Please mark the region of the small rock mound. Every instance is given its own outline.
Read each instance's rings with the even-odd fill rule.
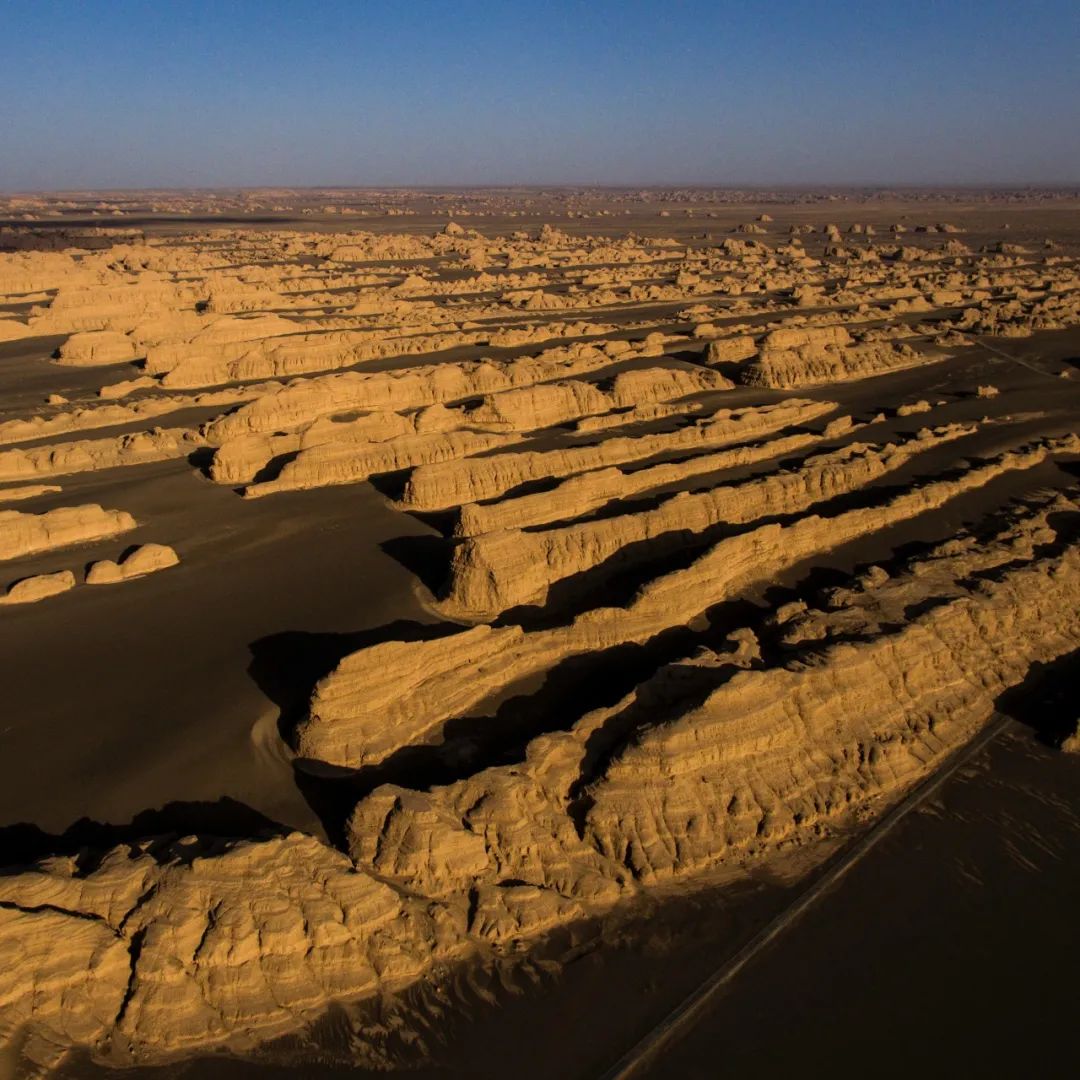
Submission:
[[[34,603],[60,593],[65,592],[74,587],[76,583],[74,575],[70,570],[38,575],[26,578],[11,585],[5,596],[0,597],[0,604],[7,605]]]
[[[147,544],[137,548],[125,559],[120,562],[109,560],[101,560],[92,565],[86,575],[86,583],[92,585],[119,583],[162,570],[177,565],[180,561],[175,551],[169,546],[157,544]]]

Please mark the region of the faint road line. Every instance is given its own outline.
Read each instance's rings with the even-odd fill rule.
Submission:
[[[976,345],[980,345],[988,351],[1004,359],[1020,365],[1041,376],[1057,381],[1059,377],[1041,369],[1021,358],[1010,354],[999,348],[990,344],[974,335],[969,334]]]
[[[954,753],[938,771],[917,786],[841,856],[838,862],[759,932],[741,949],[704,981],[670,1013],[609,1069],[602,1076],[601,1080],[627,1080],[653,1061],[659,1052],[693,1023],[717,994],[768,945],[781,935],[810,909],[909,814],[940,789],[942,785],[1013,722],[1008,716],[995,712],[990,721],[973,740]]]

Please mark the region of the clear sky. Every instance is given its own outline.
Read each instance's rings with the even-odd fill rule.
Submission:
[[[534,183],[735,184],[1067,183],[1080,181],[1080,0],[845,0],[738,0],[243,0],[0,0],[0,190],[170,186],[525,184]]]

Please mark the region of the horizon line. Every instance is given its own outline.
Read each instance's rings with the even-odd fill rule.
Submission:
[[[604,182],[593,183],[577,181],[496,183],[383,183],[313,183],[293,184],[288,183],[103,186],[52,188],[0,188],[0,196],[103,194],[155,192],[252,192],[282,190],[293,191],[382,191],[449,192],[509,190],[528,191],[540,189],[602,191],[644,190],[651,191],[709,190],[751,192],[816,192],[917,190],[928,191],[1009,191],[1033,189],[1060,191],[1075,189],[1080,193],[1080,179],[1053,181],[1040,180],[979,182],[975,181],[953,181],[937,183],[930,181],[853,182],[849,181],[805,183],[666,182],[654,183],[633,180],[618,183]]]

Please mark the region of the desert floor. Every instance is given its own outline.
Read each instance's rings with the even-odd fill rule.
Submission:
[[[1080,643],[1080,203],[1060,193],[583,191],[155,193],[16,197],[0,202],[0,597],[0,858],[0,1075],[229,1076],[321,1075],[600,1076],[629,1053],[625,1075],[824,1074],[845,1060],[897,1077],[936,1061],[991,1074],[1058,1070],[1068,1053],[1080,841],[1075,651]],[[911,809],[664,1042],[633,1058],[680,1003],[873,834],[906,799]]]

